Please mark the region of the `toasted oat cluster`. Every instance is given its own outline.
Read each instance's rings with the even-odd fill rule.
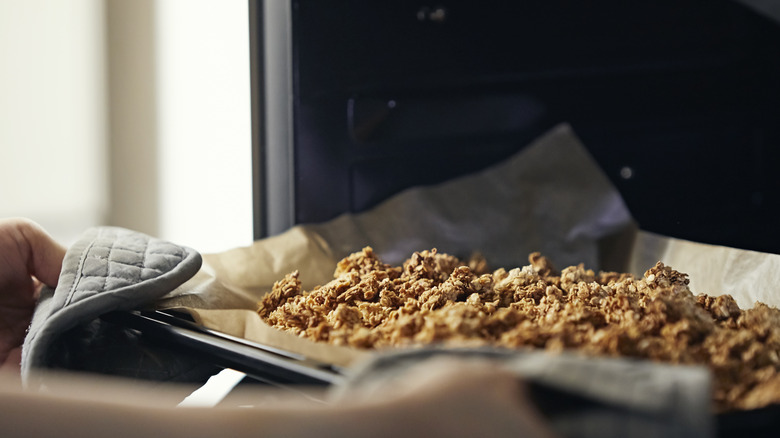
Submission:
[[[568,267],[557,273],[548,259],[535,252],[529,256],[530,265],[520,268],[487,272],[485,261],[477,258],[466,263],[435,250],[414,253],[401,267],[382,263],[369,246],[339,262],[332,281],[304,293],[296,271],[275,284],[272,292],[259,303],[258,313],[270,325],[313,340],[368,349],[440,343],[458,345],[490,345],[512,348],[537,348],[552,351],[575,350],[586,354],[637,357],[677,364],[705,364],[712,370],[716,411],[755,408],[780,402],[780,311],[758,302],[753,309],[741,310],[731,296],[694,295],[688,288],[688,277],[659,262],[639,279],[629,274],[587,271],[582,265]]]

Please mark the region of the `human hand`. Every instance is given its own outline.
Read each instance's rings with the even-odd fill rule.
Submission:
[[[364,412],[351,416],[368,420],[363,422],[353,421],[351,426],[342,426],[347,432],[351,427],[359,431],[354,436],[369,433],[373,436],[429,436],[470,437],[475,436],[550,438],[557,436],[530,399],[525,384],[514,374],[499,363],[480,358],[462,359],[443,357],[425,361],[411,368],[402,374],[400,379],[391,379],[378,386],[373,385],[366,391],[357,388],[341,399],[341,403],[363,405]],[[372,413],[381,412],[381,418],[371,421]],[[366,431],[360,427],[370,427],[371,422],[378,426]]]
[[[58,243],[38,225],[30,220],[19,218],[10,219],[0,219],[0,365],[4,364],[11,353],[22,344],[33,313],[40,290],[43,284],[54,287],[57,283],[66,249]]]

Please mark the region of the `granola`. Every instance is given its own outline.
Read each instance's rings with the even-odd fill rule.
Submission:
[[[551,351],[576,351],[590,355],[634,357],[676,364],[704,364],[713,374],[713,395],[716,411],[748,410],[780,402],[780,310],[761,303],[743,311],[731,296],[693,295],[687,276],[659,262],[641,277],[621,273],[592,271],[579,264],[557,272],[550,261],[536,252],[529,256],[529,266],[488,272],[485,261],[478,256],[466,262],[434,250],[416,252],[399,267],[382,263],[369,246],[339,262],[332,281],[305,293],[296,271],[282,278],[259,304],[258,313],[268,324],[312,340],[367,349],[420,346],[435,343],[450,345],[490,345],[509,348],[536,348]]]

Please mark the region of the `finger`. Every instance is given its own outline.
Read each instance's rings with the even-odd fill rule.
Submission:
[[[29,253],[28,266],[29,273],[48,286],[53,287],[57,284],[66,250],[63,246],[56,241],[39,225],[31,221],[25,220],[21,220],[17,226],[20,233],[30,249]]]
[[[21,346],[15,348],[11,349],[4,361],[0,361],[0,378],[4,372],[13,375],[19,374],[21,359]]]
[[[497,362],[486,358],[474,357],[467,358],[445,357],[435,357],[412,366],[402,375],[400,382],[393,383],[394,388],[388,388],[399,393],[399,395],[413,393],[424,387],[424,391],[433,392],[441,391],[446,392],[452,391],[456,387],[461,391],[483,390],[485,385],[495,387],[496,393],[505,394],[509,399],[509,394],[515,395],[516,376],[509,372]]]
[[[41,291],[45,285],[40,281],[36,278],[34,277],[32,278],[33,282],[33,289],[34,291],[33,296],[36,301],[39,299]]]

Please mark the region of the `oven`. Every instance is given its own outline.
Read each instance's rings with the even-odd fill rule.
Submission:
[[[365,211],[409,187],[432,185],[486,168],[509,157],[556,124],[568,122],[618,191],[641,229],[680,239],[780,254],[780,229],[774,225],[780,212],[780,55],[780,18],[771,5],[730,0],[581,1],[569,0],[480,1],[356,0],[295,0],[282,2],[250,2],[252,76],[255,239],[273,236],[295,225],[325,222],[342,214]],[[737,434],[744,425],[764,424],[757,413],[752,417],[721,419],[721,435]]]
[[[255,238],[274,235],[295,224],[323,222],[345,212],[360,212],[411,186],[428,185],[481,169],[504,159],[559,122],[569,123],[620,192],[641,229],[677,238],[775,253],[780,252],[780,229],[773,225],[780,210],[780,125],[776,122],[780,113],[780,27],[776,11],[760,11],[735,0],[668,0],[629,2],[614,0],[441,1],[298,0],[287,2],[251,2]]]

